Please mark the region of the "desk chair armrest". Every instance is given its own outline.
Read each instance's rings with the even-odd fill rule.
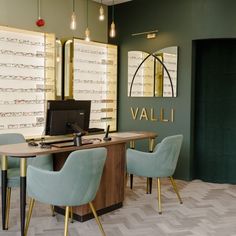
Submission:
[[[149,153],[131,149],[127,149],[127,171],[128,173],[140,176],[151,177],[153,177],[154,173],[156,173],[157,165],[157,161],[156,159],[157,157],[155,153]]]
[[[60,192],[61,186],[62,184],[63,186],[63,177],[60,171],[58,172],[50,171],[35,167],[30,165],[27,169],[27,191],[29,196],[45,203],[51,204],[51,199],[54,198],[56,199],[57,195],[59,192],[54,190],[56,189],[55,188],[59,190]],[[39,196],[43,198],[39,199]],[[40,188],[40,192],[39,194],[39,190]]]

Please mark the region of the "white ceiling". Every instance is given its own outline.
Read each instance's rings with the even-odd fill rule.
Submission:
[[[113,0],[102,0],[102,3],[105,5],[113,5]],[[131,0],[114,0],[114,4],[118,4],[130,1],[133,1]],[[101,3],[101,0],[93,0],[93,1]]]

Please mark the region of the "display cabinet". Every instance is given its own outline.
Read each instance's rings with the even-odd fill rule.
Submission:
[[[21,133],[26,136],[42,135],[44,132],[46,100],[51,99],[55,99],[55,36],[51,34],[35,32],[6,27],[0,27],[0,133],[15,132]]]
[[[65,97],[69,96],[76,100],[91,100],[90,128],[101,128],[106,129],[107,125],[110,125],[110,130],[114,132],[117,128],[117,46],[108,44],[93,42],[89,42],[75,38],[65,43],[65,55],[68,59],[65,65]],[[69,48],[72,47],[72,50]]]

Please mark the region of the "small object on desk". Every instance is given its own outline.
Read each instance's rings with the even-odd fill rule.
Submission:
[[[53,144],[52,142],[51,146],[59,148],[69,147],[78,146],[76,145],[75,145],[74,141],[71,141],[71,142],[55,143]],[[95,139],[82,139],[82,146],[85,145],[89,144],[93,144],[94,143],[93,140]]]
[[[82,144],[82,133],[76,133],[74,137],[74,145],[77,146],[81,146]]]
[[[47,144],[43,142],[40,143],[40,148],[44,148],[47,149],[51,148],[51,145]]]
[[[105,141],[110,141],[111,139],[111,137],[109,137],[109,133],[110,125],[108,125],[106,131],[105,135],[103,139]]]
[[[52,143],[51,146],[59,148],[70,147],[76,146],[74,145],[74,141],[70,141],[72,142],[68,142],[56,143]]]
[[[64,138],[65,137],[61,138],[53,139],[45,140],[44,143],[48,145],[59,143],[68,142],[72,142],[73,141],[73,137],[66,137]]]
[[[38,146],[38,142],[37,144],[35,141],[32,141],[28,142],[28,145],[31,146],[36,146],[34,147]]]

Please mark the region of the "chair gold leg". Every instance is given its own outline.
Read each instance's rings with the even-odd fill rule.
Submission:
[[[174,190],[179,200],[180,204],[182,204],[183,203],[181,198],[176,184],[172,176],[170,176],[170,180]]]
[[[24,235],[27,236],[29,226],[31,217],[32,215],[33,208],[35,203],[35,199],[31,198],[30,200],[28,213],[27,216],[26,220],[25,231]]]
[[[101,232],[103,236],[107,236],[106,235],[103,228],[101,223],[98,217],[95,209],[92,203],[93,202],[89,202],[89,205],[92,211],[98,225]]]
[[[73,207],[70,207],[70,222],[73,223],[74,223],[73,216]]]
[[[64,232],[64,236],[68,236],[68,225],[69,215],[70,207],[68,206],[66,207],[65,218],[65,225]]]
[[[157,178],[157,183],[158,197],[158,204],[159,214],[162,214],[161,197],[161,185],[160,178]]]
[[[53,205],[50,205],[51,212],[53,217],[55,216],[55,212],[54,207]]]
[[[7,187],[7,203],[6,212],[6,216],[5,229],[8,230],[9,225],[9,221],[10,207],[11,192],[11,188],[9,187]]]

